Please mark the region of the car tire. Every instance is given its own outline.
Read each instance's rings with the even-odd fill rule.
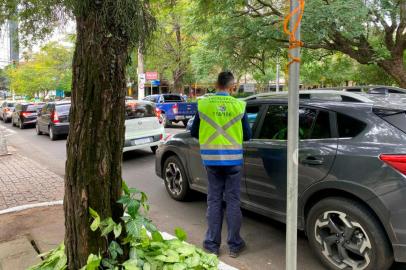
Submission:
[[[184,120],[182,121],[185,127],[187,127],[189,120]]]
[[[178,201],[185,201],[189,198],[190,190],[189,185],[185,170],[181,161],[177,156],[171,156],[165,160],[163,170],[163,176],[166,189],[169,195],[174,199]]]
[[[158,148],[158,146],[151,146],[150,148],[154,155],[155,155]]]
[[[168,120],[165,113],[162,113],[161,115],[163,123],[164,123],[164,127],[167,128],[171,126],[171,121]]]
[[[381,225],[370,209],[357,201],[345,198],[333,197],[322,200],[313,206],[309,212],[306,224],[306,230],[309,240],[310,245],[314,251],[328,268],[336,270],[342,269],[385,270],[389,269],[393,263],[393,253],[386,234]]]
[[[36,124],[36,134],[38,135],[42,135],[43,134],[40,130],[40,128],[38,124]]]
[[[49,127],[49,138],[53,141],[57,140],[57,135],[54,134],[54,131],[52,127]]]

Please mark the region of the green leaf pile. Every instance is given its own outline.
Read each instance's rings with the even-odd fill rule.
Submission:
[[[205,253],[203,250],[185,242],[187,238],[186,232],[180,228],[175,229],[176,238],[169,240],[165,240],[154,224],[147,217],[149,207],[146,194],[134,188],[130,188],[123,182],[123,194],[118,202],[123,205],[125,213],[120,221],[115,221],[110,217],[106,218],[102,220],[99,214],[93,209],[89,207],[90,225],[91,231],[100,231],[100,237],[104,237],[109,242],[107,253],[102,256],[92,254],[88,257],[87,264],[80,270],[98,270],[102,269],[117,270],[213,270],[218,269],[218,259],[215,255]],[[30,270],[65,270],[67,261],[64,250],[64,246],[62,243],[58,248],[45,255],[46,259],[40,264],[31,268]],[[129,253],[124,251],[129,249]]]

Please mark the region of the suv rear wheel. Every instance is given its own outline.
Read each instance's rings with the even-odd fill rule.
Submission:
[[[383,270],[389,269],[393,262],[393,254],[386,235],[378,221],[368,208],[356,201],[345,198],[341,198],[335,197],[322,200],[312,207],[309,213],[307,220],[306,229],[310,244],[314,250],[328,268],[336,270],[342,269],[349,270],[374,270],[378,269]]]
[[[169,195],[174,199],[180,201],[185,201],[189,195],[190,191],[188,182],[184,168],[179,158],[175,156],[170,156],[165,162],[163,170],[163,173],[165,184],[166,189]]]

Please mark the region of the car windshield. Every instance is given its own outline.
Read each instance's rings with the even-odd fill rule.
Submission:
[[[155,108],[152,104],[148,103],[132,102],[130,102],[126,104],[126,119],[132,119],[150,117],[154,117],[156,116],[155,112]]]
[[[8,103],[7,102],[6,107],[14,107],[15,105],[15,103]]]
[[[62,105],[57,105],[56,108],[57,112],[63,114],[68,114],[71,106],[71,104],[60,104]]]
[[[181,96],[177,95],[164,95],[164,101],[167,102],[182,102],[183,100]]]

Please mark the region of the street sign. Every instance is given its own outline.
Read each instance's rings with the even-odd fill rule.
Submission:
[[[152,86],[160,86],[160,80],[152,80],[151,82]]]
[[[248,83],[244,84],[244,92],[249,93],[254,93],[255,91],[255,84],[251,83]]]
[[[146,80],[150,81],[154,80],[158,80],[158,72],[154,71],[152,72],[147,72],[145,73],[146,77]]]
[[[142,73],[138,75],[139,82],[140,81],[142,81],[144,84],[146,80],[146,74],[144,73]]]

